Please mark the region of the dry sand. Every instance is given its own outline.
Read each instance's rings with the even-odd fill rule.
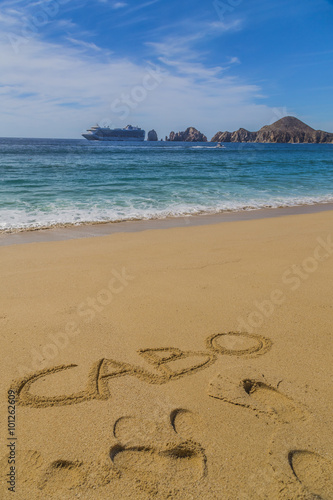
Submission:
[[[316,214],[129,233],[87,239],[8,246],[0,248],[1,348],[1,498],[34,499],[231,499],[332,499],[332,357],[331,340],[333,313],[333,211]],[[16,399],[15,437],[7,439],[8,393],[10,387]],[[16,493],[8,491],[8,449],[10,443],[15,461]]]

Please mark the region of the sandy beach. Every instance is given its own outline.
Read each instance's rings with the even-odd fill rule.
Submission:
[[[142,499],[309,500],[333,498],[332,459],[332,356],[333,210],[319,213],[112,234],[107,236],[2,246],[0,252],[1,391],[1,498],[34,499]],[[15,494],[9,490],[13,481]]]

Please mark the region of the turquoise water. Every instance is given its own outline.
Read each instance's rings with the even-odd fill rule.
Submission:
[[[299,205],[333,201],[333,145],[235,144],[225,143],[225,149],[216,149],[215,144],[171,143],[98,143],[81,140],[11,139],[0,139],[0,231],[49,226],[57,224],[75,224],[90,222],[159,218],[189,214],[212,213],[233,210],[248,210],[261,208]]]

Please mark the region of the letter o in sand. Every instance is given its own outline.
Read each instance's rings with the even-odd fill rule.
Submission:
[[[269,339],[259,335],[246,333],[231,332],[227,333],[223,333],[215,334],[209,337],[206,342],[207,348],[217,353],[225,355],[244,356],[255,356],[263,354],[270,350],[273,342]],[[242,339],[247,345],[250,341],[254,341],[254,345],[243,349],[236,348],[242,343]],[[219,340],[225,340],[229,347],[225,347],[220,344]],[[231,348],[232,344],[234,344],[235,348]]]

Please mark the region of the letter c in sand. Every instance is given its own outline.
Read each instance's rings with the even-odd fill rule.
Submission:
[[[32,375],[29,375],[13,383],[11,387],[16,393],[16,400],[18,405],[34,407],[35,408],[44,408],[48,407],[70,405],[96,399],[108,399],[110,395],[105,386],[101,386],[101,391],[99,387],[99,381],[100,371],[104,360],[102,359],[93,365],[88,378],[88,382],[85,390],[79,392],[66,395],[54,396],[39,396],[31,393],[30,388],[38,379],[49,376],[78,366],[76,364],[66,365],[62,365],[46,369],[39,371]]]

